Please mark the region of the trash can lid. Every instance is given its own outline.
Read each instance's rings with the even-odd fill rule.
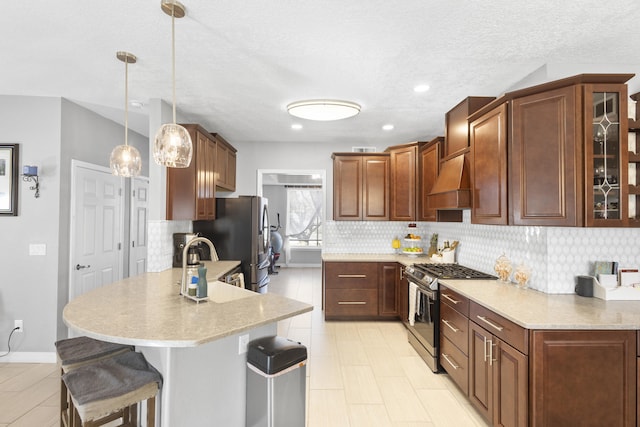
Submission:
[[[305,346],[300,343],[283,337],[275,336],[270,336],[257,339],[250,342],[248,347],[247,362],[259,369],[266,374],[274,374],[290,367],[307,359],[307,350]]]

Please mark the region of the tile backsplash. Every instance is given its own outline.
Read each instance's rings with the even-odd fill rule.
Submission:
[[[621,267],[640,267],[640,229],[628,228],[529,227],[525,226],[495,226],[470,224],[470,210],[464,210],[462,223],[442,223],[418,222],[415,233],[422,236],[424,243],[428,248],[429,238],[433,233],[438,233],[440,247],[445,240],[458,240],[460,244],[457,250],[457,260],[460,264],[492,274],[495,261],[503,253],[512,261],[514,268],[521,263],[528,265],[533,271],[529,287],[548,293],[573,293],[576,275],[592,274],[592,263],[597,260],[617,261]],[[325,221],[323,251],[329,253],[395,253],[390,244],[395,235],[401,238],[409,232],[406,222],[348,221]]]
[[[192,232],[192,221],[179,221],[153,220],[148,222],[148,250],[147,255],[148,265],[147,272],[159,272],[172,268],[173,258],[173,234],[180,232]]]

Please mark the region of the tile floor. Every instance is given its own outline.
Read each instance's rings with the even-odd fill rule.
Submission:
[[[325,322],[321,308],[321,270],[317,268],[281,268],[278,275],[271,275],[270,291],[314,304],[314,311],[279,323],[278,334],[301,342],[308,348],[309,356],[307,372],[308,427],[372,427],[377,426],[402,427],[484,427],[488,426],[446,375],[432,374],[406,340],[406,331],[400,322]],[[50,427],[58,425],[59,386],[59,373],[55,364],[34,364],[0,363],[0,427]]]

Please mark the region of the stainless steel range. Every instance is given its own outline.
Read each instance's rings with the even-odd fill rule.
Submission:
[[[443,279],[496,279],[496,277],[473,269],[456,264],[423,264],[415,264],[405,268],[404,274],[409,282],[409,319],[403,319],[409,331],[408,337],[411,344],[434,372],[440,371],[439,358],[439,297],[438,280]]]

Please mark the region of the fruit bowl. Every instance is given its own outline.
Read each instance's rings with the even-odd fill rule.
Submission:
[[[423,254],[424,252],[422,248],[418,247],[408,247],[403,249],[402,253],[411,257],[416,257]]]

